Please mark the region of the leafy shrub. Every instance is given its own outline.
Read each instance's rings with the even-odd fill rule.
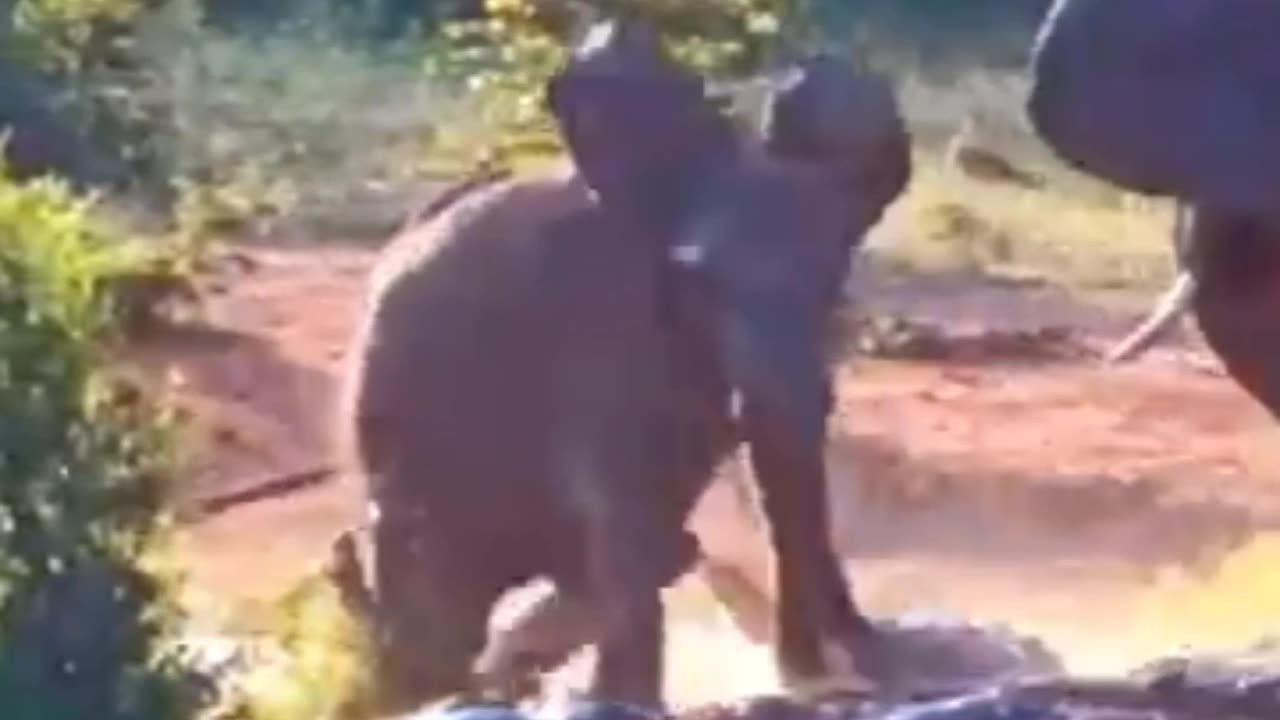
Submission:
[[[139,393],[112,380],[102,346],[114,329],[109,277],[134,260],[110,230],[94,222],[89,203],[72,198],[62,184],[49,180],[17,185],[0,170],[0,418],[0,616],[0,706],[6,719],[87,718],[134,720],[188,717],[201,699],[198,678],[187,671],[168,641],[178,619],[165,574],[159,569],[165,529],[161,508],[163,480],[169,467],[168,425]]]
[[[577,25],[573,20],[548,15],[546,4],[532,0],[484,0],[482,17],[444,23],[426,66],[434,79],[465,88],[458,121],[443,128],[430,150],[438,156],[453,158],[472,152],[474,160],[511,164],[524,154],[554,154],[560,150],[559,140],[542,104],[542,89],[546,79],[565,58],[566,42]],[[789,34],[800,33],[804,17],[802,0],[712,0],[692,4],[679,0],[598,0],[588,4],[598,11],[625,10],[651,19],[669,42],[674,56],[701,72],[720,77],[746,74],[760,66]]]
[[[74,73],[95,62],[105,59],[113,45],[127,35],[130,22],[143,8],[146,0],[0,0],[0,11],[5,13],[8,21],[0,27],[11,27],[10,41],[19,47],[19,56],[56,73]]]
[[[253,658],[224,683],[223,698],[213,717],[240,720],[314,720],[318,718],[370,718],[375,699],[371,673],[374,663],[366,628],[349,612],[336,588],[323,573],[306,574],[296,585],[255,612],[253,633],[238,633],[246,655]]]

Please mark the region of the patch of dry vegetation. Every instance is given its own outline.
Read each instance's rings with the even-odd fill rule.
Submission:
[[[1273,571],[1280,559],[1280,534],[1270,533],[1260,535],[1232,553],[1207,575],[1197,577],[1182,571],[1169,570],[1161,574],[1142,598],[1134,635],[1138,640],[1153,645],[1170,636],[1180,637],[1186,645],[1206,652],[1234,652],[1254,646],[1260,637],[1280,638],[1280,620],[1274,610],[1280,603],[1280,575]]]
[[[886,269],[920,272],[962,272],[980,275],[1032,275],[1079,290],[1118,289],[1155,290],[1172,280],[1173,266],[1171,244],[1172,202],[1129,194],[1077,173],[1053,156],[1028,127],[1022,111],[1026,80],[1019,73],[974,67],[938,79],[913,66],[886,69],[897,77],[899,95],[913,133],[915,148],[913,182],[868,240],[878,264]],[[946,165],[945,145],[970,113],[980,114],[987,146],[1045,181],[1042,188],[1030,189],[975,179]]]
[[[925,272],[963,271],[978,274],[1032,274],[1067,286],[1083,289],[1141,288],[1154,289],[1171,281],[1173,268],[1169,236],[1172,220],[1170,208],[1162,203],[1138,200],[1101,201],[1051,186],[1046,190],[1031,190],[991,184],[965,177],[943,166],[937,156],[919,152],[915,176],[909,190],[887,216],[870,241],[878,257],[887,267]]]
[[[217,598],[207,596],[188,600],[200,609],[210,636],[225,645],[219,704],[207,713],[208,720],[311,720],[315,718],[367,718],[372,689],[372,655],[362,626],[345,608],[336,589],[320,572],[303,577],[293,588],[277,597],[231,608]]]

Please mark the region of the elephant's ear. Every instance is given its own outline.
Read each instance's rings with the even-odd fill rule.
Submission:
[[[905,190],[911,174],[910,139],[893,88],[885,78],[860,70],[831,55],[818,55],[798,63],[784,76],[766,112],[763,131],[766,146],[773,155],[815,164],[828,169],[869,205],[877,215]]]
[[[575,94],[597,83],[642,83],[691,90],[701,97],[702,89],[700,81],[680,68],[670,57],[657,29],[643,18],[628,15],[591,23],[582,28],[565,65],[550,78],[544,90],[544,101],[551,113],[561,118],[574,104]]]
[[[702,79],[669,57],[655,30],[639,20],[616,20],[597,26],[546,86],[546,100],[577,171],[605,205],[660,227],[668,226],[703,173],[730,154],[734,144],[733,128],[706,101]]]

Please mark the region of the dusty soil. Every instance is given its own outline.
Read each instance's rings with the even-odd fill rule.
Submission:
[[[1105,369],[1089,358],[1025,361],[908,362],[858,358],[838,369],[840,403],[830,449],[837,538],[859,598],[873,613],[942,612],[1009,624],[1044,637],[1078,671],[1120,670],[1178,643],[1228,647],[1280,629],[1280,587],[1271,579],[1280,551],[1267,533],[1280,527],[1280,430],[1222,375],[1193,342],[1160,348],[1132,366]],[[211,329],[165,332],[129,353],[153,377],[172,377],[174,396],[191,422],[190,472],[178,489],[183,503],[327,464],[333,383],[361,304],[371,250],[312,245],[239,250],[248,263],[213,281],[208,306]],[[332,535],[363,516],[360,488],[352,478],[339,475],[275,498],[247,504],[184,526],[181,546],[195,584],[220,600],[262,597],[281,591],[321,558]],[[962,281],[878,279],[857,294],[873,305],[962,326],[1070,325],[1093,345],[1115,338],[1133,320],[1044,287]],[[675,695],[690,701],[770,687],[768,655],[712,611],[704,590],[692,581],[672,592],[679,610],[671,651]],[[767,575],[762,540],[730,484],[720,484],[709,494],[694,523],[710,552],[758,577]]]

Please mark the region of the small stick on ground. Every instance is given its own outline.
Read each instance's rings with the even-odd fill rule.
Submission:
[[[244,505],[265,500],[274,499],[328,482],[338,474],[337,465],[325,464],[269,477],[245,487],[199,499],[185,516],[192,521],[202,521]]]

